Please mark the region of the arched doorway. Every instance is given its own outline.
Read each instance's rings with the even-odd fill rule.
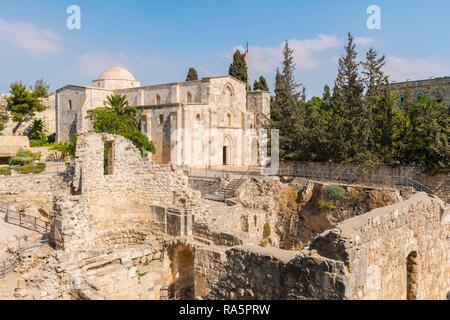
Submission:
[[[195,290],[194,283],[194,253],[190,248],[183,245],[180,245],[172,249],[171,254],[171,263],[172,279],[172,283],[170,287],[170,299],[183,300],[190,300],[194,299]]]
[[[232,152],[233,142],[230,136],[228,134],[226,137],[225,135],[223,146],[223,165],[231,165],[232,163]]]
[[[413,251],[408,255],[406,263],[407,279],[407,300],[417,300],[418,288],[418,256],[416,251]]]
[[[260,161],[259,142],[258,139],[254,138],[251,145],[251,163],[257,165],[259,165]]]

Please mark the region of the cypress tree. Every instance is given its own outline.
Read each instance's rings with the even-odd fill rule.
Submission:
[[[345,48],[345,53],[339,60],[339,68],[335,84],[333,95],[333,102],[335,109],[333,126],[335,130],[334,135],[334,153],[334,160],[339,162],[344,161],[352,161],[361,156],[365,151],[367,144],[366,138],[361,136],[364,123],[363,122],[364,117],[363,94],[364,88],[362,80],[359,75],[359,64],[357,61],[357,54],[353,37],[349,32],[348,37],[348,42]]]
[[[229,69],[229,75],[245,83],[247,83],[248,79],[248,71],[247,64],[245,60],[244,55],[238,50],[236,50],[233,56],[233,61],[230,66]]]
[[[271,107],[271,120],[272,128],[280,129],[280,159],[287,160],[296,160],[300,158],[305,142],[303,138],[304,130],[303,118],[304,110],[303,99],[304,91],[301,87],[295,80],[294,74],[295,70],[293,51],[289,46],[287,40],[283,49],[283,60],[281,72],[277,68],[275,84],[275,96],[273,99]]]
[[[186,81],[194,81],[198,80],[198,74],[196,70],[197,69],[190,67],[187,76]]]

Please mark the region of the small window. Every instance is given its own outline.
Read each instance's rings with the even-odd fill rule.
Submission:
[[[186,102],[188,103],[192,103],[192,94],[189,92],[187,92],[186,98]]]
[[[113,175],[114,173],[114,167],[113,163],[114,155],[113,142],[104,141],[104,146],[104,164],[103,162],[104,175]]]
[[[159,105],[161,104],[161,98],[159,94],[156,96],[156,104]]]
[[[71,111],[72,109],[72,100],[69,100],[68,103],[68,110]]]
[[[232,118],[230,113],[227,114],[227,120],[226,118],[227,123],[227,127],[228,126],[230,127],[232,124]]]
[[[163,125],[164,121],[164,116],[162,113],[159,117],[159,125]]]

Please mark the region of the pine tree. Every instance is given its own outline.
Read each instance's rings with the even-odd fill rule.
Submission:
[[[256,91],[261,90],[261,86],[259,81],[257,80],[254,81],[253,90]]]
[[[392,112],[393,104],[388,87],[389,83],[388,77],[384,74],[383,69],[385,65],[385,55],[380,56],[375,49],[371,48],[366,55],[366,61],[362,63],[363,69],[362,73],[366,90],[366,94],[364,100],[365,109],[364,126],[364,130],[363,134],[368,145],[368,150],[372,153],[373,157],[377,156],[385,162],[389,162],[392,145],[391,137],[392,135]]]
[[[367,145],[366,137],[361,136],[364,124],[363,122],[364,116],[363,93],[364,89],[363,83],[359,75],[359,64],[357,61],[357,54],[353,37],[349,32],[348,37],[348,43],[345,49],[346,53],[339,60],[339,68],[335,84],[333,95],[333,102],[335,109],[333,126],[335,130],[334,135],[334,160],[339,162],[344,161],[354,161],[359,157],[364,157]]]
[[[197,69],[190,67],[187,76],[186,81],[194,81],[198,80],[198,74],[196,70]]]
[[[230,66],[229,69],[229,75],[245,83],[247,83],[248,79],[248,71],[247,64],[245,60],[244,55],[238,50],[237,49],[233,56],[233,61]]]
[[[266,79],[262,76],[260,76],[259,79],[259,90],[265,91],[269,91],[269,89]]]
[[[294,77],[295,67],[293,51],[289,46],[287,40],[283,49],[283,60],[281,72],[277,68],[275,84],[275,96],[273,99],[271,107],[271,127],[280,130],[280,158],[284,160],[295,160],[299,159],[305,144],[304,137],[304,116],[303,91],[300,84],[296,82]]]

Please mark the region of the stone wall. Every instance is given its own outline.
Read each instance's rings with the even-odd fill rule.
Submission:
[[[122,229],[149,229],[152,222],[151,205],[184,209],[200,208],[201,194],[189,188],[187,176],[180,170],[173,166],[160,166],[151,164],[142,158],[138,150],[127,140],[122,137],[104,134],[85,134],[79,136],[77,144],[77,154],[72,186],[74,195],[68,199],[58,199],[55,205],[59,227],[55,235],[63,240],[71,240],[73,234],[79,234],[73,241],[78,245],[82,245],[81,240],[87,245],[94,239],[101,239],[102,234],[113,230],[118,231]],[[104,153],[105,143],[110,145],[110,155],[105,160]],[[104,172],[104,166],[108,167],[108,172]]]
[[[408,200],[384,208],[376,209],[366,214],[344,221],[334,229],[326,232],[316,238],[308,248],[300,252],[286,251],[274,248],[263,248],[252,246],[236,247],[227,251],[226,274],[207,297],[214,299],[371,299],[400,300],[408,297],[422,300],[447,299],[450,288],[450,242],[449,238],[450,226],[450,208],[446,208],[444,202],[419,192]]]
[[[191,178],[190,176],[189,181],[189,186],[193,189],[200,191],[204,196],[207,195],[214,193],[218,191],[220,187],[220,179],[212,178]]]
[[[438,199],[419,193],[407,200],[387,207],[374,210],[364,215],[347,220],[342,223],[335,229],[321,235],[312,243],[311,248],[316,250],[323,256],[345,262],[348,272],[345,285],[346,299],[407,299],[408,276],[413,277],[417,287],[417,299],[424,300],[446,299],[448,293],[450,289],[450,212],[449,208],[445,209],[445,204]],[[416,274],[407,275],[407,261],[411,254],[417,255],[416,263]]]

